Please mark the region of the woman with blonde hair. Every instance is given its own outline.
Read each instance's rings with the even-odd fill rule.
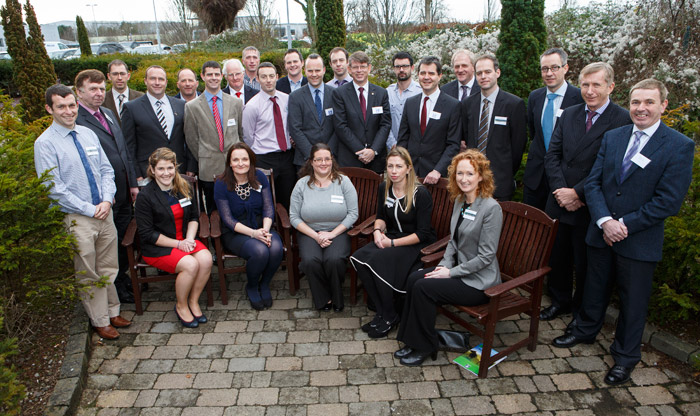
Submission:
[[[370,322],[362,326],[362,330],[368,333],[371,338],[385,337],[399,322],[400,318],[395,310],[393,298],[395,293],[405,293],[404,288],[408,275],[419,267],[420,250],[435,240],[435,233],[431,226],[431,219],[433,203],[430,192],[418,182],[410,155],[404,147],[395,147],[389,153],[386,160],[386,168],[385,181],[379,186],[377,212],[373,232],[373,241],[356,251],[350,258],[352,264],[376,308],[376,315]]]
[[[455,203],[450,225],[452,235],[442,260],[437,267],[415,271],[408,277],[406,302],[397,339],[405,343],[405,347],[393,353],[404,366],[419,366],[429,355],[435,360],[438,344],[437,333],[435,329],[436,307],[445,304],[452,304],[468,306],[486,303],[488,299],[483,291],[501,282],[497,256],[497,250],[502,224],[502,213],[500,205],[492,196],[495,188],[489,160],[477,150],[471,149],[455,156],[448,169],[449,183],[448,188]]]
[[[155,150],[149,158],[147,172],[150,182],[140,192],[135,204],[135,218],[137,223],[143,259],[150,265],[169,273],[177,273],[175,289],[177,301],[174,309],[183,326],[193,328],[208,321],[199,305],[199,298],[210,276],[212,264],[212,256],[203,243],[195,239],[199,225],[196,202],[192,202],[193,192],[186,180],[180,176],[175,153],[168,148],[163,147]]]

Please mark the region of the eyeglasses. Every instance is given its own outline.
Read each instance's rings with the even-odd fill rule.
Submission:
[[[401,70],[405,70],[410,68],[410,65],[405,64],[403,65],[394,65],[394,69]]]
[[[351,69],[356,70],[368,70],[369,66],[370,65],[365,64],[363,65],[351,65]]]
[[[125,77],[129,74],[126,72],[110,72],[110,75],[113,77]]]
[[[320,163],[325,162],[323,163],[328,163],[332,162],[332,158],[314,158],[313,161],[315,163]]]
[[[561,68],[561,66],[555,65],[554,65],[550,67],[542,67],[540,68],[542,73],[545,74],[551,70],[552,73],[554,73],[558,72]]]

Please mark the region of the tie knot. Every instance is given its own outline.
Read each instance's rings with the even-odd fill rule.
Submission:
[[[159,107],[160,107],[164,104],[163,103],[161,100],[157,100],[156,102],[156,106]]]
[[[218,97],[217,96],[213,96],[212,99],[213,102],[216,103]]]
[[[72,136],[73,140],[77,140],[77,136],[75,130],[74,132],[73,130],[68,133]]]
[[[276,103],[277,96],[276,98],[276,96],[272,96],[271,98],[270,96],[270,100],[274,103]]]
[[[118,96],[119,101],[120,100],[123,100],[125,97],[126,96],[122,93],[121,92]]]
[[[359,89],[358,89],[360,93],[363,93],[364,92],[364,88],[363,87],[359,87]]]
[[[550,93],[548,94],[547,95],[547,99],[551,101],[552,100],[556,99],[558,96],[558,94],[554,93]]]
[[[596,115],[599,114],[595,111],[586,110],[588,118],[591,119]]]
[[[639,141],[645,134],[643,131],[639,130],[634,133],[635,135],[635,140]]]
[[[484,105],[488,105],[489,104],[489,100],[486,98],[484,98],[483,103]]]

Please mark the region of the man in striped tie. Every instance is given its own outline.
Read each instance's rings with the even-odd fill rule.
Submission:
[[[115,59],[108,64],[107,77],[112,82],[112,87],[106,91],[104,106],[111,110],[117,118],[117,122],[121,125],[121,114],[125,104],[131,100],[134,100],[144,95],[145,93],[129,88],[128,84],[131,74],[125,62],[119,59]]]

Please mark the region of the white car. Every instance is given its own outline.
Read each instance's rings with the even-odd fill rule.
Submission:
[[[171,47],[162,43],[160,46],[156,45],[144,45],[138,46],[130,51],[131,53],[140,54],[167,54],[171,52]]]

